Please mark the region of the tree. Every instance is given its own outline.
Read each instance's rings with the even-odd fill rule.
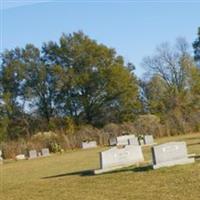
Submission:
[[[59,44],[52,42],[46,43],[43,47],[44,59],[46,64],[53,65],[57,65],[56,75],[58,79],[57,85],[56,106],[60,113],[72,117],[77,121],[81,121],[94,124],[102,124],[111,120],[115,121],[119,121],[123,119],[128,115],[133,117],[136,103],[138,97],[136,76],[130,72],[133,67],[130,63],[126,66],[122,57],[117,55],[114,49],[107,48],[105,45],[99,44],[81,32],[61,36]]]
[[[195,61],[199,64],[197,65],[200,66],[200,26],[198,29],[198,36],[196,40],[195,40],[193,44],[194,52],[194,57]]]

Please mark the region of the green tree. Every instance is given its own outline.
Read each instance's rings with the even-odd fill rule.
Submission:
[[[111,121],[120,121],[123,119],[132,118],[134,114],[134,111],[137,107],[138,91],[136,77],[130,71],[130,64],[126,66],[122,57],[117,55],[114,49],[107,48],[105,45],[99,44],[81,32],[67,35],[64,34],[60,39],[59,44],[52,42],[47,43],[43,46],[43,50],[45,63],[50,63],[50,65],[57,64],[56,76],[58,76],[56,102],[56,106],[61,113],[73,117],[76,121],[97,124],[102,124]]]

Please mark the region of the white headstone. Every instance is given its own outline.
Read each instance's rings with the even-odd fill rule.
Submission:
[[[49,156],[50,155],[49,150],[48,148],[43,148],[41,151],[42,156]]]
[[[82,142],[82,148],[84,149],[93,148],[97,147],[97,145],[96,141],[85,141],[87,142]]]
[[[29,159],[32,159],[37,158],[37,151],[35,150],[30,150],[29,153]]]
[[[97,174],[98,174],[118,169],[132,165],[137,164],[144,161],[144,159],[141,147],[140,146],[132,145],[128,145],[120,148],[118,147],[114,147],[110,149],[100,153],[100,161],[101,169],[95,170],[94,173]]]
[[[160,145],[159,145],[152,147],[153,166],[154,169],[162,167],[166,167],[176,165],[182,164],[193,163],[194,162],[194,158],[188,158],[188,156],[186,144],[185,142],[171,142]]]
[[[117,145],[128,145],[129,144],[128,140],[133,138],[134,140],[136,138],[135,135],[124,135],[122,136],[118,136],[117,139]]]
[[[20,155],[16,155],[15,159],[16,157],[16,160],[22,160],[26,159],[25,155],[23,154],[18,154]]]
[[[145,135],[144,138],[144,144],[149,145],[153,145],[154,144],[154,140],[152,135]]]
[[[129,138],[128,141],[128,145],[139,145],[138,138],[136,137],[132,137],[134,138]]]

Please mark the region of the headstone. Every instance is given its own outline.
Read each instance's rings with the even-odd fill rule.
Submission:
[[[16,157],[16,160],[22,160],[26,159],[25,155],[23,154],[18,154],[20,155],[16,155],[15,159]]]
[[[97,145],[96,141],[85,141],[87,142],[82,142],[82,148],[84,149],[93,148],[97,147]]]
[[[0,164],[3,164],[2,151],[0,149]]]
[[[129,138],[128,141],[128,145],[139,145],[138,138],[136,137],[132,137],[134,138]]]
[[[50,155],[49,150],[48,148],[43,148],[41,151],[42,156],[49,156]]]
[[[184,142],[171,142],[167,143],[159,145],[152,147],[153,166],[154,170],[155,169],[162,167],[165,167],[182,164],[192,163],[194,162],[194,158],[188,158],[186,143]]]
[[[37,151],[35,150],[30,150],[29,153],[29,159],[32,159],[37,158]]]
[[[118,136],[117,139],[117,145],[128,145],[129,144],[128,140],[136,137],[134,136],[136,135],[125,135],[121,136]]]
[[[109,139],[109,145],[111,146],[115,146],[117,143],[117,139],[114,137],[113,137]]]
[[[104,151],[100,153],[100,169],[94,171],[95,174],[98,174],[106,172],[111,171],[132,165],[137,164],[144,161],[144,159],[141,147],[140,146],[132,145],[128,145],[120,148],[116,146],[108,150]]]
[[[154,144],[154,140],[152,135],[145,135],[144,138],[144,144],[147,145],[153,145]]]

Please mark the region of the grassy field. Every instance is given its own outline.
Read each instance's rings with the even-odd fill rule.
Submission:
[[[56,154],[46,158],[41,158],[33,160],[15,161],[10,161],[0,166],[0,199],[3,200],[80,200],[164,200],[200,200],[200,161],[197,161],[193,164],[153,170],[146,166],[140,167],[133,167],[124,169],[120,171],[95,176],[91,175],[91,170],[99,167],[99,162],[98,153],[106,148],[98,148],[89,150],[79,150],[62,154]],[[200,134],[193,134],[180,137],[163,138],[156,141],[159,143],[175,140],[180,141],[186,141],[188,145],[189,153],[193,153],[200,154]],[[150,152],[150,148],[144,148],[145,160],[151,159]]]

